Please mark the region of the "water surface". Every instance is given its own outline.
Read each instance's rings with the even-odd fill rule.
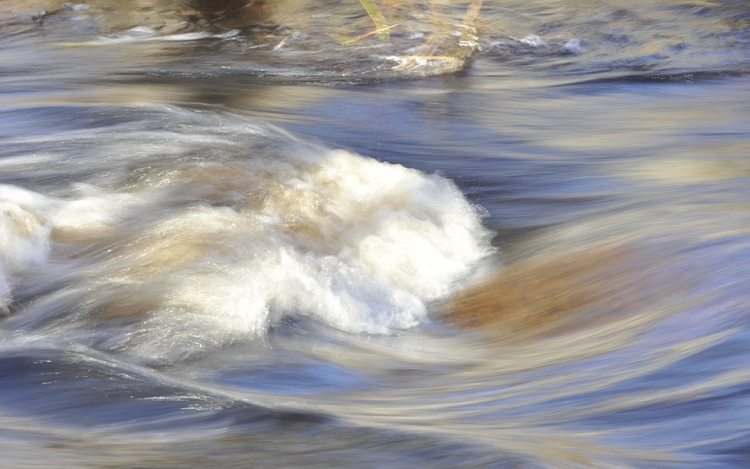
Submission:
[[[84,4],[10,2],[0,8],[0,373],[0,444],[8,467],[227,467],[748,468],[748,443],[750,227],[750,14],[744,1],[574,2],[483,2],[479,16],[471,16],[469,2],[383,8],[392,27],[388,42],[371,35],[345,46],[340,43],[374,29],[359,3],[284,1],[264,8],[216,7],[186,2],[93,0]]]

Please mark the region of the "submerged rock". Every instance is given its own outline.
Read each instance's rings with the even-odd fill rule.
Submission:
[[[501,341],[514,341],[547,337],[574,331],[584,326],[600,325],[631,317],[660,302],[674,297],[677,293],[672,285],[681,284],[669,277],[659,257],[649,256],[645,249],[634,246],[605,245],[582,252],[577,251],[550,257],[522,261],[502,269],[480,280],[450,301],[441,319],[452,326],[480,330]]]

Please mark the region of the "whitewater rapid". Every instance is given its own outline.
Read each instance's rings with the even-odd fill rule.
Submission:
[[[66,163],[68,183],[56,194],[8,183],[0,186],[0,203],[2,306],[6,312],[20,304],[24,310],[8,320],[22,328],[33,325],[78,334],[87,331],[100,347],[122,349],[151,358],[187,354],[196,348],[247,337],[262,337],[283,318],[305,317],[346,332],[386,334],[414,327],[427,318],[429,303],[448,297],[490,251],[490,232],[482,226],[482,211],[468,202],[455,184],[445,178],[347,152],[305,143],[274,127],[231,116],[171,109],[154,110],[160,119],[105,125],[89,136],[42,135],[24,143],[42,146],[51,140],[62,141],[65,155],[56,155],[57,164]],[[33,153],[16,155],[5,162],[21,174],[48,163]],[[102,322],[119,325],[102,337]],[[75,150],[85,143],[86,155]],[[254,148],[242,145],[252,139]]]

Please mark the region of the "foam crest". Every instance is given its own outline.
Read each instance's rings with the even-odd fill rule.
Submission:
[[[8,307],[11,302],[11,291],[19,276],[32,268],[40,266],[45,263],[49,250],[49,236],[51,229],[51,225],[48,214],[52,209],[55,202],[43,196],[14,186],[0,185],[0,311],[7,313]]]
[[[448,295],[455,284],[486,251],[486,233],[477,214],[454,185],[445,179],[340,151],[332,151],[318,161],[286,163],[260,173],[255,165],[200,165],[168,171],[173,186],[168,189],[169,206],[197,197],[214,205],[185,209],[151,227],[121,258],[140,269],[142,276],[162,269],[170,274],[166,310],[199,311],[221,328],[242,333],[261,334],[282,315],[289,313],[307,315],[347,331],[384,333],[416,325],[426,314],[425,303]],[[161,175],[153,177],[144,190],[164,180]]]

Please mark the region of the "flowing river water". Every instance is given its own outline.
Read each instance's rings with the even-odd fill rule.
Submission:
[[[358,1],[215,2],[90,0],[86,3],[0,1],[0,445],[3,467],[132,468],[204,467],[269,468],[750,468],[750,5],[744,0],[573,1],[382,2],[389,38],[371,34],[374,24]]]

